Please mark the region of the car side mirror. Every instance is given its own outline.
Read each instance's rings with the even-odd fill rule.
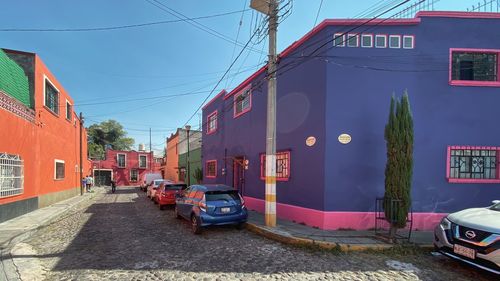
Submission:
[[[494,200],[492,201],[493,205],[499,204],[500,202],[500,200]]]

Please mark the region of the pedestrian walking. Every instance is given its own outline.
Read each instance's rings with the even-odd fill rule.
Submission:
[[[90,175],[87,175],[86,180],[86,191],[89,192],[91,191],[91,179]]]

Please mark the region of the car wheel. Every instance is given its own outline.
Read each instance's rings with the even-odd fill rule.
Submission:
[[[174,213],[177,219],[181,219],[181,217],[179,213],[178,212],[177,205],[174,210]]]
[[[192,230],[194,234],[201,234],[202,230],[201,225],[199,218],[197,218],[197,216],[193,214],[191,217],[191,224]]]

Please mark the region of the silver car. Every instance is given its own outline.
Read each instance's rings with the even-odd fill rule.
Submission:
[[[484,208],[476,208],[468,209],[453,213],[442,219],[441,223],[435,228],[434,245],[442,254],[496,274],[500,274],[500,200],[494,200],[492,206]]]

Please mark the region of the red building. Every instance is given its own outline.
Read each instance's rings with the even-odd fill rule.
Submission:
[[[137,151],[125,151],[106,149],[105,160],[92,160],[92,169],[96,185],[109,185],[112,179],[116,181],[117,186],[132,186],[139,185],[143,175],[154,171],[156,166],[153,160],[153,152]]]
[[[73,100],[37,54],[4,49],[0,49],[0,222],[19,216],[37,209],[80,194],[81,190],[81,176],[89,173],[90,163],[86,158],[87,152],[86,131],[73,110]]]

